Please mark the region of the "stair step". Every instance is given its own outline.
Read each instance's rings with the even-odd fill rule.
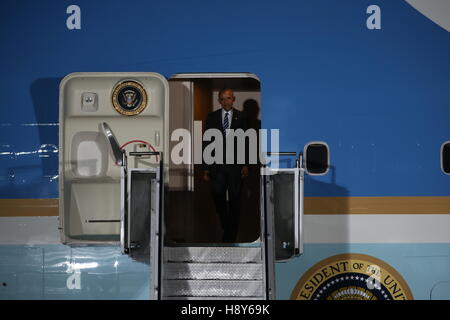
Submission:
[[[263,280],[263,265],[254,263],[250,264],[238,264],[218,263],[214,264],[208,263],[166,263],[164,266],[164,279],[194,279],[199,280],[203,279],[214,280]]]
[[[165,297],[263,297],[263,281],[247,280],[236,281],[230,280],[164,280],[164,284],[163,293]]]
[[[192,262],[215,263],[258,263],[262,262],[261,252],[262,252],[260,247],[164,247],[164,260],[167,262]]]

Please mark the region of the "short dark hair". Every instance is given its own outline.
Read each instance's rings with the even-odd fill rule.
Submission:
[[[232,89],[228,87],[224,87],[219,91],[218,96],[220,98],[222,94],[226,91],[232,91],[233,93],[233,89]]]

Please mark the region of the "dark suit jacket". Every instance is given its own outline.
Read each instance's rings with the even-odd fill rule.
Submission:
[[[222,132],[223,142],[223,154],[224,158],[223,161],[223,165],[217,164],[208,165],[203,161],[202,169],[214,172],[217,168],[226,164],[226,141],[225,136],[223,133],[222,112],[222,108],[215,111],[208,114],[206,122],[205,131],[212,128],[218,129]],[[248,122],[246,116],[240,111],[234,108],[233,109],[233,114],[230,129],[241,129],[245,131],[248,129]],[[239,170],[242,168],[243,164],[237,164],[237,145],[235,142],[234,151],[234,164],[232,166]],[[245,164],[249,163],[248,162],[248,142],[246,142],[245,147],[246,151]],[[203,151],[207,145],[214,142],[214,140],[210,142],[203,142]]]

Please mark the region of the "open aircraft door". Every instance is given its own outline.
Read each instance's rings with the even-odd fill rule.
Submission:
[[[60,96],[59,213],[59,226],[62,242],[66,244],[111,245],[120,245],[120,251],[134,259],[149,265],[149,299],[160,299],[163,226],[163,213],[164,185],[168,184],[167,164],[164,155],[168,154],[168,105],[169,91],[167,79],[156,73],[126,72],[90,72],[69,74],[61,81]]]

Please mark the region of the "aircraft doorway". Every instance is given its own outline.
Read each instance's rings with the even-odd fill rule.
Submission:
[[[247,119],[248,128],[260,129],[260,84],[256,76],[247,73],[235,74],[221,74],[176,74],[169,80],[170,94],[170,110],[169,131],[170,137],[177,128],[183,128],[190,132],[192,138],[189,149],[190,164],[175,164],[171,158],[169,168],[169,184],[165,216],[166,240],[172,243],[222,243],[222,236],[223,232],[213,199],[211,189],[211,181],[204,181],[202,164],[194,163],[194,153],[203,150],[199,139],[194,134],[197,125],[197,132],[204,132],[208,113],[212,112],[221,108],[218,99],[219,91],[224,88],[229,88],[233,90],[235,98],[233,107],[243,113]],[[260,233],[260,182],[259,165],[248,165],[249,171],[248,177],[241,180],[240,205],[240,220],[236,242],[241,243],[246,243],[258,240]],[[170,141],[170,154],[179,141]],[[203,128],[199,131],[199,124]]]

